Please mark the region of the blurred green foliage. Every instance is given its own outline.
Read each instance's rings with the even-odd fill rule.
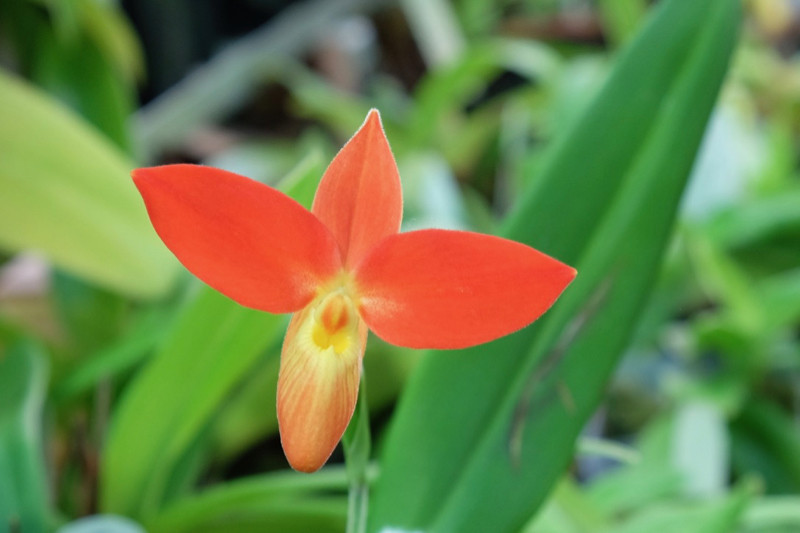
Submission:
[[[537,533],[629,533],[654,531],[788,533],[800,530],[800,188],[796,162],[800,111],[800,66],[791,27],[799,22],[789,0],[708,1],[436,0],[432,1],[309,0],[279,9],[271,2],[137,2],[134,27],[118,2],[104,0],[6,0],[0,4],[0,303],[0,532],[81,531],[178,531],[344,531],[347,483],[339,454],[324,471],[307,477],[288,472],[277,440],[274,398],[284,318],[242,308],[184,274],[153,232],[127,173],[134,165],[189,160],[226,168],[277,186],[307,206],[326,163],[373,107],[379,107],[404,180],[405,228],[451,227],[506,234],[577,266],[580,277],[548,315],[516,335],[465,352],[420,354],[371,339],[364,359],[374,434],[370,531],[485,531]],[[201,65],[189,39],[217,45]],[[136,92],[157,97],[138,106]]]

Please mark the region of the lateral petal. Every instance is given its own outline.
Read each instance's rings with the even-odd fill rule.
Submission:
[[[368,115],[363,125],[334,158],[322,178],[315,196],[312,211],[334,234],[339,245],[345,265],[355,265],[369,249],[384,237],[399,232],[402,215],[402,191],[397,167],[388,142],[385,136],[378,111],[373,108]]]
[[[300,472],[314,472],[323,466],[341,438],[353,414],[358,395],[363,355],[367,338],[367,329],[349,298],[345,303],[335,301],[335,295],[334,300],[318,299],[292,317],[283,345],[278,383],[277,408],[281,442],[286,456],[291,466]]]
[[[279,191],[243,176],[210,167],[180,164],[133,170],[132,176],[143,198],[153,225],[164,243],[191,272],[212,287],[245,306],[275,313],[291,312],[300,309],[312,299],[318,286],[341,269],[341,261],[334,237],[324,225],[299,204]]]
[[[462,231],[422,230],[387,237],[372,250],[356,268],[355,277],[360,299],[360,314],[371,330],[390,343],[415,348],[451,349],[468,347],[489,341],[513,332],[531,323],[550,307],[576,274],[574,269],[528,246],[498,237]]]

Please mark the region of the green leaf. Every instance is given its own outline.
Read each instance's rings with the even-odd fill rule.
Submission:
[[[627,342],[656,275],[678,203],[734,45],[741,7],[737,1],[689,2],[674,0],[659,3],[648,24],[619,60],[606,85],[581,118],[550,151],[541,171],[506,226],[505,235],[532,245],[578,267],[579,275],[558,304],[532,328],[483,346],[454,353],[433,353],[424,358],[401,400],[383,454],[382,473],[374,490],[369,531],[393,528],[431,532],[516,532],[540,505],[569,462],[578,433],[599,402],[606,383]]]
[[[318,496],[322,494],[343,493],[348,485],[344,470],[339,468],[327,468],[311,477],[293,472],[271,474],[234,481],[206,490],[198,495],[185,498],[173,504],[147,522],[147,530],[151,533],[187,533],[220,531],[244,531],[245,525],[251,528],[262,527],[256,531],[278,531],[285,533],[325,532],[329,531],[337,533],[344,530],[347,504],[343,496]]]
[[[44,251],[52,261],[66,270],[104,286],[137,297],[153,297],[163,294],[171,285],[177,263],[158,239],[147,218],[144,206],[128,175],[133,165],[109,143],[74,115],[28,84],[0,70],[0,176],[0,248],[12,251],[34,248]]]
[[[48,518],[49,514],[47,480],[45,472],[41,425],[42,410],[47,384],[45,359],[36,346],[28,343],[18,342],[4,352],[0,352],[0,529],[8,527],[13,531],[36,533],[48,531]]]
[[[345,497],[322,496],[314,498],[308,498],[300,500],[284,500],[276,502],[256,502],[245,508],[235,507],[228,512],[224,512],[206,521],[192,520],[189,526],[182,528],[165,527],[167,528],[153,527],[147,531],[153,533],[228,533],[232,531],[239,533],[262,533],[266,531],[274,531],[284,533],[340,533],[344,531],[346,515],[346,501]]]
[[[167,495],[173,473],[234,385],[256,365],[265,348],[276,341],[285,326],[284,317],[244,308],[208,287],[202,287],[195,298],[180,315],[161,348],[126,391],[115,413],[103,458],[101,503],[103,510],[142,518],[161,507]]]

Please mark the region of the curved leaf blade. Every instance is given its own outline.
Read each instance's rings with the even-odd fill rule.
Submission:
[[[424,359],[401,401],[383,454],[382,473],[375,488],[369,531],[392,529],[443,532],[517,531],[537,509],[570,460],[576,436],[598,402],[606,382],[628,340],[639,311],[656,273],[678,202],[733,47],[741,9],[737,1],[685,2],[677,0],[662,2],[647,25],[619,61],[612,76],[594,102],[565,138],[553,146],[543,171],[507,225],[505,234],[578,266],[579,275],[557,305],[533,327],[490,344],[456,353],[433,353]]]
[[[157,511],[165,502],[174,472],[233,386],[255,365],[265,348],[277,339],[284,327],[285,318],[242,307],[210,288],[204,286],[195,298],[180,315],[161,348],[130,386],[115,412],[103,459],[101,505],[104,511],[140,518]]]
[[[157,237],[147,218],[144,207],[128,175],[133,165],[107,141],[70,112],[30,85],[0,70],[0,175],[0,247],[13,251],[33,248],[45,252],[51,260],[64,269],[109,288],[137,297],[153,297],[164,293],[170,287],[178,264]]]
[[[314,531],[340,531],[344,529],[347,505],[345,494],[347,479],[343,470],[330,466],[312,476],[291,472],[280,472],[240,479],[222,484],[176,502],[147,522],[147,530],[153,533],[193,533],[199,531],[239,531],[244,525],[288,533]]]

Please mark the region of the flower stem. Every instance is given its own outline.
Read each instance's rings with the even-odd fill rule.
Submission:
[[[358,399],[352,419],[342,438],[347,474],[349,483],[347,533],[364,533],[366,529],[366,522],[368,510],[368,494],[369,490],[367,473],[371,444],[368,409],[366,403],[366,393],[365,380],[362,374]]]

